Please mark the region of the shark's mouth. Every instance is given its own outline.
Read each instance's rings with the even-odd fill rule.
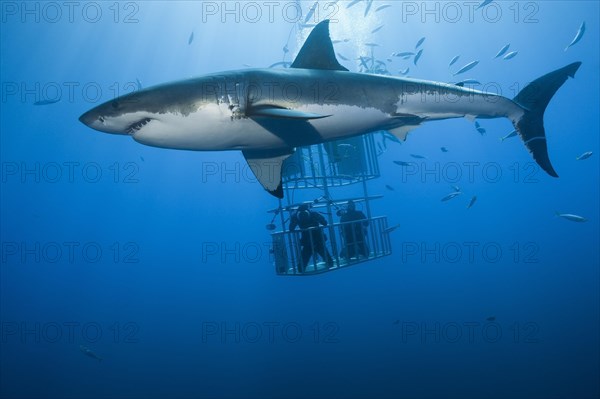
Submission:
[[[152,120],[151,118],[144,118],[130,125],[126,130],[128,134],[132,135],[139,131],[140,130]]]

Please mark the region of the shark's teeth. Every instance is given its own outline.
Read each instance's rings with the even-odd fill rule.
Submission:
[[[127,131],[128,134],[133,134],[140,130],[140,129],[152,120],[153,119],[148,118],[144,118],[144,119],[134,123],[128,127],[126,131]]]

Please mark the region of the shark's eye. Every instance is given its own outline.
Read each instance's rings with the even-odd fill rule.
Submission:
[[[119,104],[115,99],[111,104],[113,108],[116,108],[114,109],[118,108]]]

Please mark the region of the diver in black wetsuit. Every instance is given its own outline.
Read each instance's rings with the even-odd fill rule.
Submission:
[[[357,211],[354,203],[351,199],[348,203],[346,212],[341,217],[340,221],[342,224],[342,234],[345,245],[341,252],[340,257],[348,260],[353,257],[360,255],[368,258],[369,254],[366,239],[366,232],[365,230],[369,223],[363,212]]]
[[[298,272],[303,273],[307,266],[311,256],[315,256],[315,253],[321,256],[326,262],[330,269],[333,265],[333,260],[325,245],[326,238],[320,226],[327,226],[327,220],[319,213],[310,211],[307,204],[302,204],[292,216],[290,222],[289,228],[291,232],[299,226],[302,232],[300,242],[302,247],[301,256],[301,261],[298,267]]]

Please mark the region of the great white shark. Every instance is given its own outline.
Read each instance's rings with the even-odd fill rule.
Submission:
[[[267,191],[279,198],[284,197],[281,181],[283,162],[299,147],[385,130],[404,140],[409,132],[425,122],[453,118],[509,118],[536,162],[551,176],[558,177],[549,159],[543,120],[544,111],[552,97],[568,78],[574,76],[582,62],[576,62],[542,76],[528,85],[513,99],[494,94],[440,82],[350,72],[337,61],[329,33],[329,20],[324,20],[313,29],[290,68],[286,69],[250,69],[224,72],[156,86],[122,96],[96,107],[80,116],[80,121],[91,128],[104,132],[131,136],[136,142],[155,147],[202,151],[241,150],[257,178]]]

